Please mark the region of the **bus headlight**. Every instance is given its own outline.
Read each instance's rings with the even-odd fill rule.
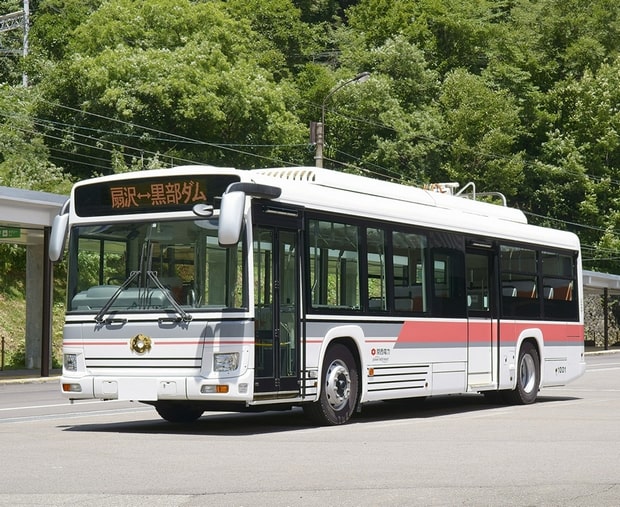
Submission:
[[[239,364],[239,355],[238,351],[233,353],[220,353],[214,354],[214,363],[213,368],[215,372],[222,372],[233,371],[237,369]]]
[[[73,371],[73,372],[77,371],[77,354],[64,354],[63,364],[66,371]]]

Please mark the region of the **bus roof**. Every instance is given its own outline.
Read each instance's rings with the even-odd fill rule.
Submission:
[[[290,181],[304,182],[328,188],[342,190],[416,204],[454,210],[458,209],[466,212],[484,216],[492,216],[500,219],[527,224],[526,216],[520,210],[481,201],[472,200],[465,197],[456,197],[450,194],[397,183],[389,182],[358,175],[350,174],[327,169],[310,167],[288,168],[259,169],[250,171],[255,174],[259,174]]]
[[[342,212],[361,216],[383,218],[428,227],[464,232],[474,235],[544,244],[558,248],[579,250],[579,241],[576,235],[570,232],[530,225],[524,213],[518,209],[405,185],[321,168],[307,167],[293,167],[250,170],[248,176],[255,182],[279,186],[282,190],[281,200],[322,209],[328,212]]]

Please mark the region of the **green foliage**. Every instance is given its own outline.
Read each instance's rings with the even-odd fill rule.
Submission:
[[[65,164],[76,177],[85,177],[92,173],[88,160],[96,160],[106,153],[113,153],[115,167],[133,166],[146,155],[161,160],[185,160],[246,167],[265,165],[262,159],[296,158],[286,147],[304,143],[306,130],[293,113],[296,91],[287,81],[278,82],[276,76],[282,73],[284,58],[270,42],[252,29],[248,20],[232,18],[219,2],[200,3],[151,1],[137,2],[117,0],[105,4],[76,29],[70,48],[72,54],[50,71],[40,88],[47,101],[39,113],[49,118],[66,118],[65,124],[79,123],[99,132],[97,143],[79,146],[75,164]],[[63,127],[61,131],[54,129],[56,141],[49,142],[59,149],[79,133]],[[244,146],[266,146],[247,156]],[[136,126],[148,126],[147,134],[139,134]],[[89,116],[75,115],[81,109],[87,109]],[[115,127],[110,127],[108,118],[116,119]],[[124,165],[119,159],[119,153],[124,157]]]
[[[0,83],[18,84],[22,82],[22,69],[23,39],[24,38],[23,29],[17,25],[13,29],[0,32]],[[0,16],[20,12],[23,8],[23,3],[19,0],[0,0]]]
[[[63,60],[69,44],[72,40],[75,31],[88,16],[95,12],[103,2],[102,0],[42,0],[32,14],[33,22],[30,31],[31,38],[35,41],[35,49],[47,57],[55,61]]]
[[[444,135],[449,144],[450,155],[444,165],[448,179],[459,181],[460,175],[467,174],[473,181],[481,183],[486,187],[495,189],[510,197],[515,196],[522,181],[523,162],[521,153],[515,150],[516,140],[521,130],[519,118],[519,110],[511,94],[503,90],[496,91],[490,88],[482,78],[463,70],[456,70],[446,76],[439,101],[444,113]]]
[[[0,185],[35,190],[62,193],[68,194],[71,186],[71,179],[58,167],[48,161],[48,150],[43,138],[37,131],[32,113],[33,106],[32,97],[26,89],[0,86]]]
[[[320,50],[314,39],[316,30],[310,25],[301,21],[301,10],[295,6],[293,0],[229,0],[226,4],[228,12],[239,22],[249,22],[253,31],[260,35],[272,45],[272,49],[265,52],[273,59],[275,66],[281,61],[285,61],[288,68],[292,70],[306,62],[306,56]],[[281,73],[285,74],[283,69]]]

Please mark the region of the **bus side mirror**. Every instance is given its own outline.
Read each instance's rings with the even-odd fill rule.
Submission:
[[[48,251],[48,255],[51,262],[56,262],[61,259],[63,254],[67,232],[67,228],[69,216],[69,213],[63,213],[55,216],[53,222],[51,231]]]
[[[223,194],[221,203],[219,220],[218,239],[220,246],[227,247],[236,245],[239,241],[241,231],[243,222],[243,216],[245,204],[245,193],[241,191],[231,191]]]

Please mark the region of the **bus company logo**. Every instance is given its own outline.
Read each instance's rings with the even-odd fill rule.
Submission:
[[[131,339],[129,344],[131,350],[139,354],[143,354],[151,350],[152,342],[151,338],[147,336],[142,334],[138,334]]]
[[[372,360],[375,362],[385,362],[389,360],[390,352],[391,352],[389,348],[372,348],[371,351]]]

